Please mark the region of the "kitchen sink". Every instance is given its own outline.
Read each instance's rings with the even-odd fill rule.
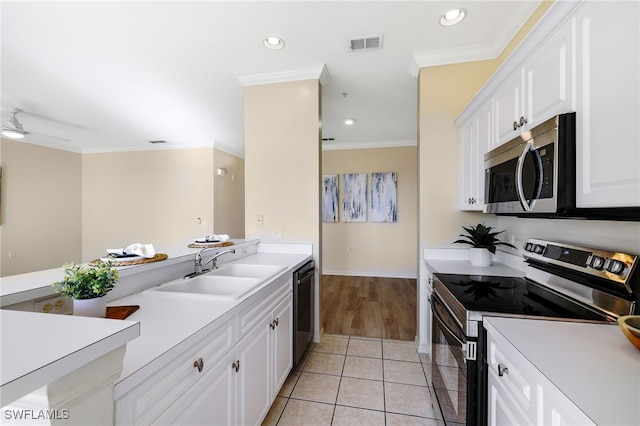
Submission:
[[[184,279],[176,280],[160,286],[152,288],[151,291],[180,293],[199,294],[235,299],[240,297],[265,281],[255,277],[245,277],[219,276],[206,274],[189,279]]]
[[[270,277],[285,269],[285,267],[277,265],[244,264],[235,264],[231,264],[223,265],[207,274],[207,275],[218,276],[246,277],[261,278],[265,278]]]
[[[285,269],[285,266],[273,265],[239,264],[226,264],[212,271],[187,279],[183,278],[175,280],[147,290],[151,292],[179,293],[188,294],[197,294],[211,296],[228,299],[238,299],[264,282],[279,272]]]

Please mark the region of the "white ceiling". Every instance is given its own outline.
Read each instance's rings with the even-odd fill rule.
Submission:
[[[167,140],[163,148],[213,145],[240,155],[244,152],[243,117],[243,88],[240,77],[289,73],[325,65],[330,79],[323,87],[323,138],[335,138],[334,146],[347,146],[415,143],[417,130],[417,67],[497,57],[541,1],[495,1],[193,1],[151,1],[1,2],[1,106],[4,125],[12,106],[25,110],[16,116],[27,131],[33,132],[26,141],[82,152],[160,149],[149,140]],[[373,35],[383,35],[383,49],[349,53],[349,39]],[[439,24],[440,15],[453,6],[466,8],[469,16],[458,26],[446,28]],[[278,35],[285,39],[285,49],[270,52],[261,44],[266,35]],[[348,128],[341,123],[346,116],[358,119],[356,125]]]

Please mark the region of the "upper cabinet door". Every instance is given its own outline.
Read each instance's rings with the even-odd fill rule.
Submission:
[[[588,2],[577,12],[577,63],[579,68],[577,90],[577,104],[578,108],[576,120],[577,151],[576,178],[577,183],[576,205],[583,208],[614,207],[640,207],[640,54],[640,2],[610,1],[606,2]]]
[[[493,147],[503,144],[547,120],[555,115],[575,111],[575,85],[574,46],[575,40],[573,22],[568,22],[549,39],[544,42],[526,61],[523,67],[514,74],[499,88],[494,97],[496,139]]]
[[[491,145],[498,146],[512,139],[520,134],[523,130],[520,126],[520,118],[524,116],[524,70],[522,69],[515,73],[499,88],[494,97],[495,124],[496,134],[496,142]]]
[[[575,41],[574,33],[575,19],[567,23],[535,52],[525,65],[525,79],[526,83],[525,98],[525,116],[528,128],[535,126],[558,114],[575,111],[574,45]]]

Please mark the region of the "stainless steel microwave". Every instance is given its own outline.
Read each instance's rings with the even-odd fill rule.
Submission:
[[[532,215],[541,216],[572,215],[575,211],[575,149],[576,145],[575,130],[575,112],[553,117],[518,137],[488,152],[484,157],[485,179],[485,213],[524,216]]]

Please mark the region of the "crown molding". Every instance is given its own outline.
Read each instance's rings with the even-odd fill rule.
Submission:
[[[412,55],[412,60],[409,68],[409,72],[413,77],[417,77],[419,72],[420,68],[425,67],[436,66],[460,63],[493,59],[497,58],[503,49],[494,45],[477,45],[451,49],[444,49],[425,51],[414,52]]]
[[[359,149],[391,148],[398,147],[417,146],[417,139],[405,139],[407,140],[385,141],[359,142],[332,142],[326,141],[322,142],[322,150],[336,150]]]
[[[247,75],[237,75],[236,77],[239,83],[244,86],[250,86],[268,84],[314,79],[318,79],[323,87],[330,83],[330,76],[326,67],[325,64],[317,64],[312,66],[293,70]]]

